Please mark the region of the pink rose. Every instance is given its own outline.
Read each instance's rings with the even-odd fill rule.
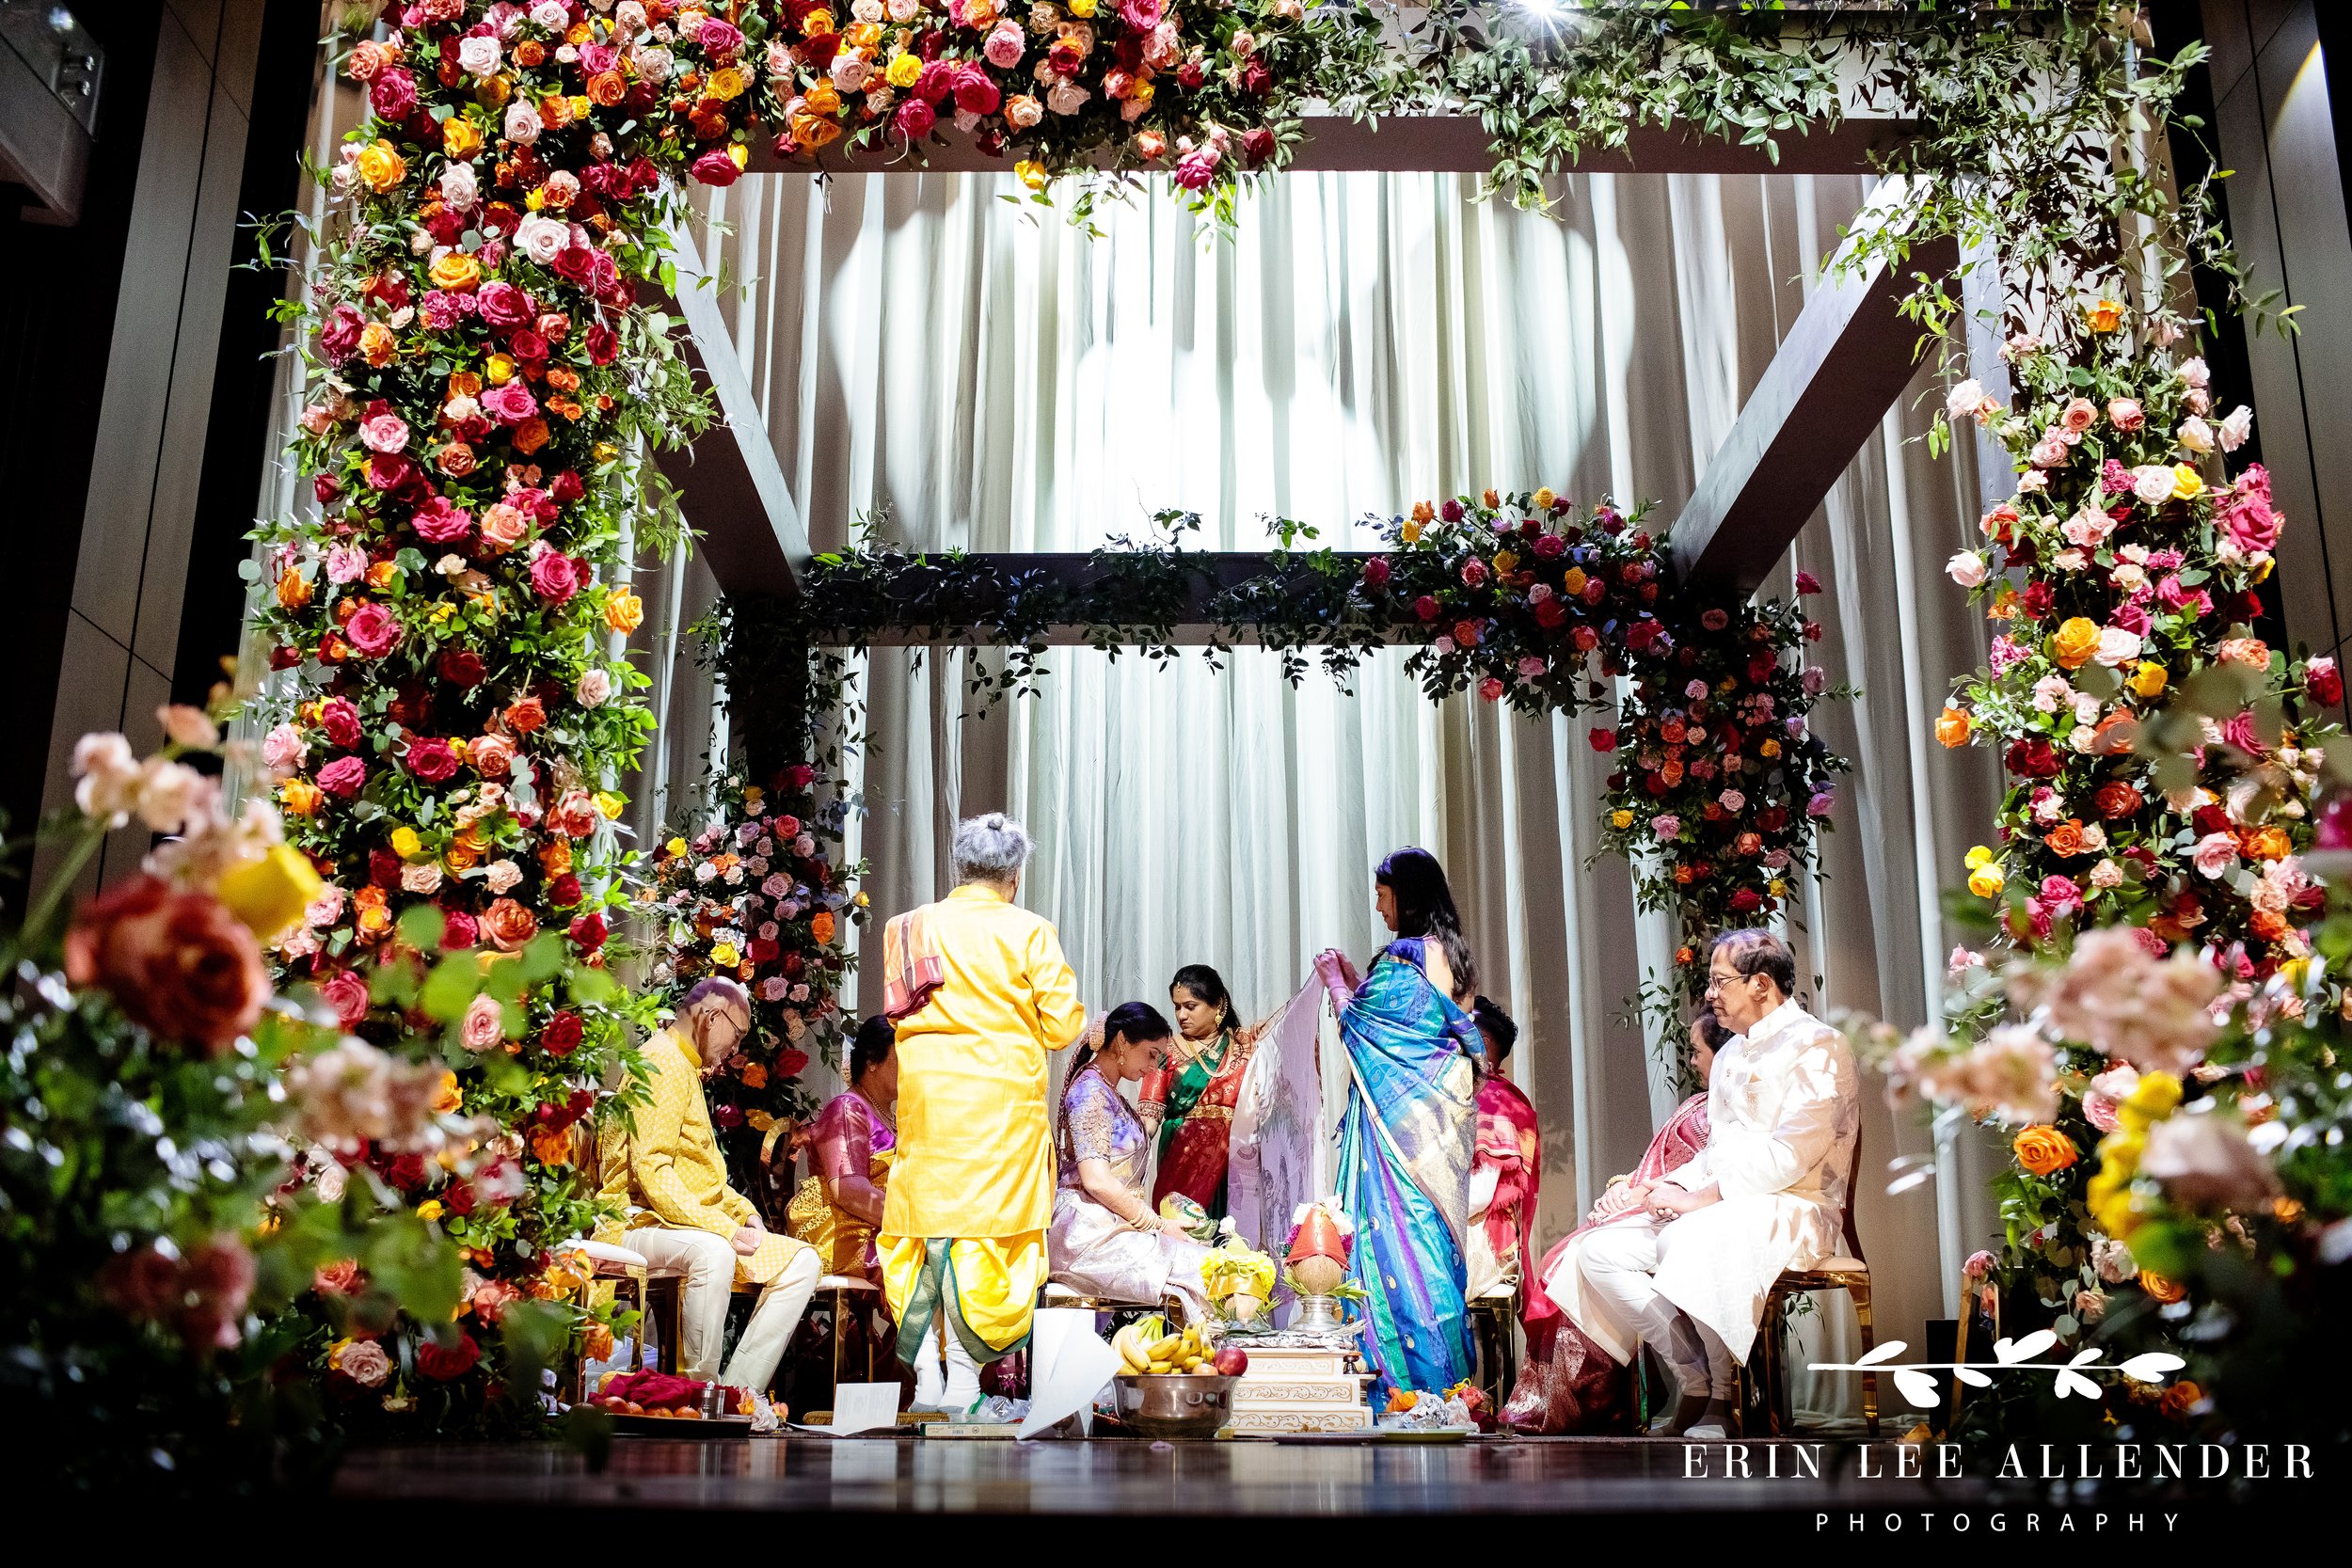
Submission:
[[[2097,408],[2088,398],[2076,397],[2070,400],[2059,415],[2059,426],[2063,431],[2075,434],[2087,432],[2097,418]]]
[[[344,638],[361,654],[372,658],[381,657],[392,651],[401,639],[403,629],[399,622],[383,606],[372,602],[359,606],[343,627]]]
[[[532,320],[534,313],[534,304],[524,291],[509,282],[495,280],[482,286],[475,297],[475,307],[483,320],[495,326],[515,327]],[[568,241],[568,229],[559,224],[554,226],[564,240]]]
[[[602,818],[591,796],[585,790],[572,789],[561,797],[548,816],[548,827],[552,832],[573,839],[585,838],[594,833]]]
[[[983,115],[993,113],[1002,102],[1000,90],[990,77],[975,65],[960,72],[953,90],[958,109],[967,114]]]
[[[487,509],[482,519],[482,537],[485,547],[494,553],[502,553],[518,546],[530,531],[530,519],[518,507],[501,501]]]
[[[498,422],[508,425],[518,425],[537,414],[537,404],[530,390],[520,380],[512,380],[501,386],[486,389],[479,399],[483,410]]]
[[[355,1029],[367,1018],[371,1004],[369,986],[355,971],[340,968],[320,986],[321,997],[335,1012],[340,1026],[345,1030]]]
[[[910,141],[920,139],[933,129],[937,116],[931,105],[917,96],[908,100],[899,106],[894,119],[895,128]]]
[[[1192,191],[1204,190],[1213,181],[1221,157],[1216,149],[1212,146],[1196,149],[1179,159],[1174,173],[1175,182],[1182,188]]]
[[[1010,70],[1019,64],[1025,50],[1025,34],[1021,24],[1009,19],[998,21],[983,45],[983,54],[990,63],[1003,70]]]
[[[323,791],[347,799],[357,795],[366,782],[366,766],[357,755],[344,755],[331,760],[322,767],[317,776],[317,784]]]
[[[332,309],[319,332],[319,344],[322,356],[331,363],[340,363],[357,353],[365,320],[356,308],[348,304],[339,304]]]
[[[340,585],[358,580],[364,574],[369,564],[369,558],[364,550],[348,545],[330,547],[326,559],[326,572],[329,581]]]
[[[409,427],[397,414],[385,412],[364,420],[359,426],[359,438],[366,449],[380,453],[392,454],[404,451],[409,437]]]
[[[740,176],[741,170],[725,150],[713,150],[701,154],[691,166],[690,172],[697,182],[715,187],[731,186]]]
[[[2137,431],[2145,425],[2145,413],[2138,400],[2121,397],[2108,401],[2106,411],[2109,421],[2117,430],[2126,433]]]
[[[262,756],[265,766],[280,778],[290,776],[306,759],[308,747],[299,731],[290,723],[279,723],[265,736],[262,744]]]
[[[731,60],[743,44],[743,35],[735,25],[715,17],[704,22],[695,36],[696,42],[713,61],[722,64]]]
[[[446,741],[438,738],[422,738],[410,741],[404,760],[410,772],[420,779],[429,783],[441,782],[453,775],[458,768],[457,757]]]
[[[485,779],[502,781],[511,775],[515,753],[513,744],[502,736],[485,735],[472,741],[468,748],[468,761],[477,773]]]
[[[463,1017],[460,1029],[461,1042],[467,1050],[481,1053],[496,1048],[501,1043],[504,1034],[504,1014],[502,1005],[494,997],[485,993],[474,997]]]
[[[2193,851],[2193,863],[2198,872],[2210,879],[2219,879],[2236,863],[2239,847],[2235,838],[2226,832],[2216,832],[2205,835],[2198,841]]]
[[[572,558],[542,544],[530,560],[530,575],[533,591],[553,606],[566,603],[580,589],[581,577],[579,562]]]
[[[417,509],[411,519],[412,526],[421,537],[430,543],[448,544],[464,540],[470,531],[473,519],[469,512],[453,503],[447,497],[436,496]]]
[[[2250,465],[2229,492],[2217,519],[2232,542],[2245,552],[2268,551],[2276,546],[2283,519],[2273,508],[2271,487],[2265,467],[2259,464]]]

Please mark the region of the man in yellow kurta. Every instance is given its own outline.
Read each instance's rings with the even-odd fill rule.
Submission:
[[[630,1229],[626,1243],[658,1267],[682,1273],[679,1369],[684,1376],[744,1388],[763,1397],[822,1272],[814,1248],[766,1228],[754,1204],[730,1186],[707,1111],[703,1084],[736,1050],[751,1026],[750,997],[736,981],[713,977],[690,991],[673,1024],[655,1033],[644,1051],[651,1104],[638,1107],[626,1143]],[[717,1361],[732,1286],[739,1282],[764,1287],[730,1362],[720,1375]],[[754,1399],[755,1425],[773,1425],[765,1399]]]
[[[892,966],[919,966],[926,978],[917,986],[897,972],[886,977],[897,1004],[898,1149],[877,1241],[889,1305],[901,1327],[898,1349],[918,1373],[914,1408],[963,1412],[978,1402],[977,1367],[1019,1348],[1028,1337],[1036,1296],[1047,1275],[1046,1244],[1055,1184],[1047,1053],[1073,1043],[1085,1029],[1085,1012],[1057,932],[1047,921],[1012,904],[1033,842],[1018,823],[994,813],[960,823],[952,846],[958,885],[946,899],[900,918],[885,946]]]

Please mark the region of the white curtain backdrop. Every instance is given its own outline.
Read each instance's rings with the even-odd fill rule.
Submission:
[[[1106,212],[1098,239],[1007,200],[1010,182],[993,177],[759,177],[708,197],[705,253],[746,284],[730,319],[787,479],[820,548],[843,540],[853,515],[885,508],[893,534],[915,547],[1079,549],[1142,530],[1158,506],[1199,510],[1204,548],[1260,548],[1269,513],[1305,520],[1340,546],[1371,544],[1355,520],[1462,490],[1549,484],[1581,501],[1656,499],[1670,520],[1728,431],[1866,188],[1861,179],[1576,176],[1556,182],[1553,216],[1481,202],[1453,175],[1290,176],[1247,202],[1232,239],[1201,234],[1163,194]],[[1660,1049],[1621,1016],[1642,974],[1664,958],[1664,922],[1635,913],[1624,867],[1591,856],[1601,764],[1573,723],[1524,721],[1468,699],[1431,705],[1385,655],[1343,697],[1317,675],[1292,690],[1264,657],[1242,652],[1226,673],[1058,652],[1042,699],[982,720],[964,716],[961,656],[873,657],[864,836],[878,913],[938,895],[952,821],[997,806],[1026,817],[1042,845],[1024,898],[1057,922],[1093,1006],[1160,997],[1177,963],[1215,962],[1252,1014],[1291,994],[1319,947],[1373,948],[1369,868],[1399,843],[1425,843],[1447,863],[1492,995],[1525,1027],[1514,1070],[1545,1118],[1544,1238],[1565,1231],[1609,1174],[1630,1166],[1669,1103]],[[1932,1006],[1945,947],[1937,893],[1991,815],[1987,760],[1930,746],[1928,729],[1952,676],[1979,661],[1982,634],[1939,573],[1977,513],[1967,458],[1931,463],[1914,439],[1925,423],[1908,397],[1852,465],[1771,587],[1802,565],[1826,581],[1820,661],[1865,694],[1821,721],[1856,766],[1795,937],[1816,1010],[1856,1008],[1911,1025]],[[1989,1231],[1979,1170],[1890,1196],[1881,1172],[1922,1136],[1871,1100],[1858,1211],[1883,1335],[1912,1338],[1946,1307],[1955,1263]],[[1851,1381],[1799,1374],[1799,1406],[1823,1416],[1852,1408]],[[1845,1307],[1828,1301],[1798,1356],[1853,1348]]]

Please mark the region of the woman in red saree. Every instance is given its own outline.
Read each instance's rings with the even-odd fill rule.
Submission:
[[[1255,1042],[1254,1032],[1235,1025],[1231,997],[1218,973],[1205,964],[1180,968],[1171,983],[1170,996],[1178,1032],[1168,1066],[1144,1077],[1138,1109],[1146,1131],[1157,1134],[1158,1165],[1151,1197],[1155,1208],[1170,1193],[1180,1193],[1200,1205],[1213,1221],[1227,1213],[1227,1174],[1232,1115]]]
[[[1528,1354],[1520,1376],[1499,1418],[1503,1426],[1526,1435],[1592,1434],[1632,1430],[1629,1372],[1570,1320],[1544,1287],[1562,1271],[1575,1268],[1574,1250],[1581,1238],[1639,1207],[1618,1201],[1628,1190],[1654,1182],[1695,1155],[1705,1144],[1708,1131],[1706,1086],[1716,1052],[1729,1034],[1711,1013],[1702,1012],[1691,1028],[1692,1065],[1701,1085],[1661,1127],[1633,1173],[1613,1177],[1585,1223],[1548,1252],[1524,1294],[1522,1315]]]

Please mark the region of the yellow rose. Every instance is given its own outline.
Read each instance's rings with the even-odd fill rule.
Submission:
[[[472,255],[453,251],[446,254],[433,263],[430,269],[430,276],[436,287],[446,292],[467,292],[475,287],[480,279],[479,264]]]
[[[836,29],[835,20],[831,9],[820,8],[809,12],[801,24],[804,36],[811,39],[820,38],[834,33]]]
[[[885,79],[892,87],[902,89],[914,86],[921,77],[924,62],[913,54],[901,53],[891,60],[885,71]]]
[[[1082,19],[1088,19],[1096,15],[1096,0],[1068,0],[1067,8],[1073,15]]]
[[[406,173],[405,162],[389,140],[379,138],[361,151],[358,160],[359,178],[372,190],[381,194],[400,184]]]
[[[422,848],[421,837],[413,828],[405,825],[393,830],[389,842],[394,852],[405,860],[414,860],[421,855]]]
[[[610,630],[624,634],[632,632],[642,624],[643,605],[639,596],[624,589],[614,591],[607,600],[603,616]]]
[[[1549,511],[1554,504],[1557,499],[1555,492],[1547,486],[1535,491],[1532,499],[1534,506],[1539,510]]]
[[[2122,325],[2124,308],[2120,301],[2101,298],[2085,309],[2086,324],[2090,331],[2103,334],[2118,330]]]
[[[1619,830],[1629,829],[1635,817],[1630,810],[1619,809],[1612,813],[1611,820],[1613,827]]]
[[[608,820],[617,820],[625,807],[625,799],[615,793],[599,791],[593,796],[594,803]]]
[[[1014,172],[1027,189],[1033,192],[1041,192],[1048,182],[1048,177],[1042,165],[1033,160],[1021,160],[1016,163]]]
[[[2073,617],[2062,624],[2052,639],[2052,658],[2061,667],[2070,671],[2079,668],[2096,653],[2100,640],[2100,627],[2085,617]]]
[[[490,356],[485,367],[486,379],[493,386],[502,385],[512,380],[516,372],[516,361],[508,355],[501,353]]]
[[[1423,526],[1420,520],[1408,518],[1403,526],[1401,535],[1402,542],[1408,545],[1417,543],[1422,535]]]
[[[1780,741],[1774,738],[1767,738],[1758,749],[1765,758],[1775,758],[1781,754],[1782,749]]]
[[[1507,576],[1519,564],[1519,557],[1514,552],[1506,550],[1496,553],[1492,564],[1498,576]]]
[[[2127,1133],[2142,1133],[2150,1125],[2166,1119],[2178,1108],[2183,1097],[2183,1086],[2177,1076],[2160,1071],[2152,1071],[2142,1075],[2134,1090],[2118,1107],[2119,1127]]]
[[[2137,665],[2128,683],[2134,693],[2144,699],[2153,698],[2162,694],[2168,684],[2168,673],[2163,665],[2151,661],[2142,661]]]
[[[687,853],[688,847],[687,841],[681,836],[673,836],[664,847],[668,853],[674,857],[683,856]]]
[[[1979,897],[1990,899],[1998,895],[2005,882],[2005,869],[1995,861],[1979,866],[1971,872],[1967,884],[1971,893]]]
[[[417,1208],[416,1212],[420,1219],[428,1223],[437,1221],[442,1216],[443,1207],[439,1199],[428,1199]]]
[[[470,120],[461,115],[453,115],[442,123],[442,140],[445,156],[453,160],[469,160],[482,147],[483,139],[479,131]]]
[[[256,935],[267,940],[301,917],[310,902],[322,892],[324,884],[308,858],[290,846],[279,844],[262,854],[230,866],[220,878],[215,890],[222,903]]]
[[[733,943],[722,942],[713,946],[711,957],[713,964],[720,969],[730,968],[739,961],[739,955]]]
[[[1581,567],[1571,566],[1563,577],[1561,591],[1564,595],[1573,597],[1580,595],[1587,583],[1587,577]]]
[[[2185,462],[2173,467],[2174,485],[2172,493],[2173,499],[2183,500],[2192,499],[2201,493],[2204,487],[2201,477],[2196,468]]]
[[[1964,866],[1971,871],[1992,863],[1995,857],[1993,851],[1987,847],[1979,845],[1972,847],[1968,850],[1964,859]]]
[[[714,71],[704,88],[707,97],[721,101],[730,101],[741,95],[746,89],[748,84],[742,71],[734,66],[728,66]]]
[[[445,1069],[430,1107],[436,1114],[453,1114],[462,1107],[463,1099],[456,1073]]]

